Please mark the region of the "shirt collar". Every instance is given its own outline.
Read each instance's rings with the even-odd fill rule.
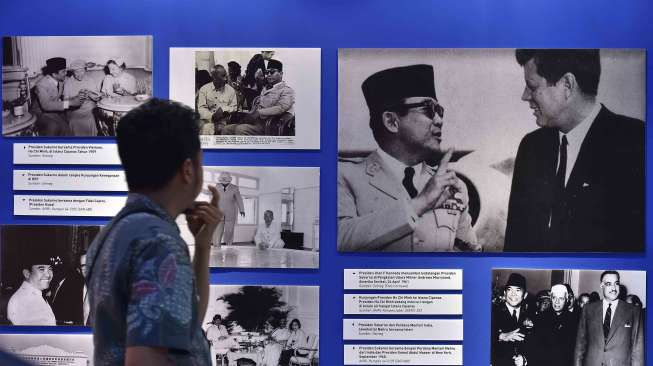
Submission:
[[[608,307],[608,304],[611,304],[611,310],[613,313],[614,314],[616,310],[618,303],[618,301],[620,300],[616,299],[612,301],[608,301],[608,300],[604,298],[602,301],[603,310],[604,314]]]
[[[174,219],[169,214],[166,210],[153,200],[144,194],[130,192],[128,195],[126,203],[125,208],[132,210],[140,208],[146,208],[152,211],[159,217],[164,220],[168,222],[178,229]]]
[[[518,315],[520,312],[521,305],[518,307],[514,307],[510,305],[506,302],[505,303],[505,304],[510,314],[512,315],[512,313],[515,309],[516,310]]]
[[[570,131],[566,134],[559,132],[559,139],[561,140],[563,135],[567,136],[568,144],[571,146],[577,147],[579,148],[593,123],[600,111],[601,107],[601,103],[595,103],[592,109],[586,118],[584,119]]]
[[[403,179],[405,174],[404,172],[406,167],[408,166],[390,155],[381,149],[377,149],[377,152],[381,158],[381,159],[390,172],[392,174],[399,179]],[[412,166],[415,171],[421,174],[423,167],[424,163],[419,163],[413,166]]]
[[[58,86],[59,82],[50,75],[48,75],[47,74],[46,79],[49,79],[51,83],[55,85],[56,86]]]

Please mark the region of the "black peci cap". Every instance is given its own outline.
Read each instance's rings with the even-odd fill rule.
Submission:
[[[367,105],[371,111],[398,103],[404,98],[413,97],[430,97],[436,99],[434,80],[434,68],[430,65],[421,64],[415,65],[392,68],[380,71],[368,77],[362,84],[362,89]]]

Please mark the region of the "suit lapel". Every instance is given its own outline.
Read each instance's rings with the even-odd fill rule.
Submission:
[[[366,160],[366,173],[370,176],[369,183],[377,189],[395,199],[399,199],[402,194],[403,187],[398,184],[396,180],[386,169],[381,158],[375,150]]]
[[[625,302],[619,300],[617,307],[616,312],[612,320],[609,333],[608,338],[606,343],[610,341],[618,329],[619,328],[624,325],[626,318],[626,307]]]

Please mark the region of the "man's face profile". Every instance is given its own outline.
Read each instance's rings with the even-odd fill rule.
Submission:
[[[620,285],[618,276],[614,274],[605,274],[601,281],[601,286],[603,293],[604,298],[609,301],[613,301],[617,299],[619,295],[620,291]]]
[[[271,69],[266,70],[265,74],[266,76],[266,80],[270,85],[274,85],[278,83],[282,80],[282,77],[283,73],[273,68],[269,68]]]
[[[528,102],[536,119],[536,124],[541,127],[548,127],[559,128],[561,124],[559,119],[564,107],[565,96],[561,80],[553,85],[549,85],[546,79],[537,73],[537,66],[532,58],[524,66],[524,76],[526,85],[521,98],[524,101]]]
[[[24,269],[23,273],[26,282],[28,282],[36,288],[42,291],[48,289],[53,276],[53,270],[51,265],[41,264],[43,265],[35,265],[31,266],[31,270]]]
[[[430,158],[429,154],[436,154],[440,152],[440,144],[442,140],[442,132],[443,118],[436,112],[432,119],[427,107],[415,107],[408,108],[405,116],[401,116],[397,115],[399,120],[398,124],[397,137],[406,147],[423,150],[423,159]],[[410,97],[405,99],[403,104],[409,104],[420,103],[429,100],[437,104],[437,101],[428,97]]]
[[[525,292],[521,287],[513,286],[509,286],[504,290],[506,301],[510,306],[515,307],[519,307],[522,302],[525,296]]]
[[[262,51],[261,54],[263,58],[263,59],[268,60],[272,59],[272,58],[274,55],[274,51]]]

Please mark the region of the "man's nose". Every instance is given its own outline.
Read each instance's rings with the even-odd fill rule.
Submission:
[[[522,102],[523,101],[528,101],[530,100],[532,95],[531,96],[531,91],[526,87],[525,87],[521,97]]]
[[[432,118],[432,123],[437,127],[442,127],[443,123],[443,118],[441,117],[437,114],[436,113],[433,119]]]

